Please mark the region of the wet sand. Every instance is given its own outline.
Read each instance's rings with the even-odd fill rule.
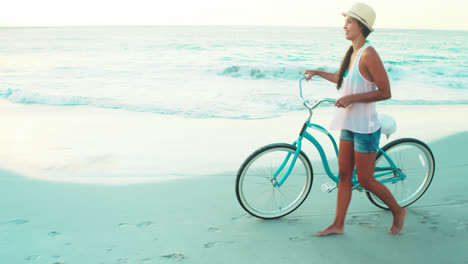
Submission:
[[[17,122],[3,129],[0,178],[0,210],[0,256],[4,263],[337,263],[468,263],[468,201],[466,194],[468,163],[464,154],[468,139],[466,124],[450,126],[452,120],[466,112],[466,106],[450,106],[432,114],[425,107],[382,107],[400,116],[398,132],[388,140],[419,135],[431,148],[436,159],[435,177],[427,193],[409,208],[404,229],[400,235],[391,235],[387,233],[392,221],[391,213],[380,209],[370,203],[364,193],[354,192],[346,222],[344,235],[318,238],[314,235],[316,231],[325,227],[333,220],[336,198],[336,192],[329,194],[321,191],[320,185],[328,181],[320,167],[314,162],[314,183],[308,199],[297,211],[281,219],[268,221],[252,218],[240,207],[235,197],[234,186],[236,170],[244,158],[259,145],[272,140],[284,141],[294,135],[276,124],[288,125],[304,121],[304,113],[283,117],[276,120],[229,121],[223,120],[190,120],[191,128],[204,144],[222,144],[210,150],[221,149],[213,157],[214,161],[234,158],[222,164],[220,172],[195,175],[176,173],[167,176],[162,172],[153,177],[149,168],[146,175],[137,169],[134,175],[139,181],[127,181],[132,175],[132,168],[144,163],[125,163],[127,171],[112,178],[113,166],[107,171],[88,160],[90,168],[83,167],[83,173],[75,166],[76,174],[60,176],[58,169],[50,171],[53,177],[47,179],[47,169],[28,166],[39,159],[34,154],[36,146],[31,146],[31,156],[27,156],[27,146],[16,145],[19,149],[13,149],[13,142],[32,142],[41,139],[47,147],[43,155],[54,158],[66,153],[70,159],[79,156],[71,150],[66,151],[59,148],[71,143],[64,137],[56,140],[39,124],[52,124],[58,119],[71,118],[54,129],[66,129],[67,124],[92,124],[99,138],[108,132],[98,125],[121,112],[84,110],[59,107],[45,108],[33,106],[13,106],[9,104],[1,104],[5,121]],[[208,123],[211,130],[218,127],[219,122],[230,131],[229,140],[213,138],[211,142],[204,142],[203,131]],[[259,140],[262,129],[276,130],[278,134]],[[73,140],[90,144],[92,136],[82,133]],[[195,156],[188,155],[177,161],[190,167]],[[147,116],[139,118],[130,114],[134,123],[143,126]],[[101,171],[104,175],[100,181],[92,181],[92,176]],[[82,149],[72,145],[82,155],[86,155],[86,145]],[[92,150],[97,153],[107,148],[98,145]],[[42,157],[49,168],[54,161]],[[114,125],[123,129],[123,124],[114,121]],[[133,133],[120,131],[119,137]],[[109,165],[122,163],[103,160]],[[133,142],[125,141],[131,151]],[[205,156],[201,155],[197,158],[203,163]],[[162,176],[165,180],[149,180]],[[151,125],[145,133],[152,134]],[[228,149],[234,149],[229,153],[223,154]]]

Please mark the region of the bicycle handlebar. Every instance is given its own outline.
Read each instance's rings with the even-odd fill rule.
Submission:
[[[312,110],[319,106],[321,103],[328,102],[333,103],[337,100],[336,99],[328,98],[324,98],[316,101],[312,106],[308,104],[307,100],[303,97],[302,90],[302,82],[306,77],[307,79],[307,75],[303,75],[299,80],[299,86],[300,92],[299,90],[300,96],[300,97],[305,107],[309,109],[310,110]]]

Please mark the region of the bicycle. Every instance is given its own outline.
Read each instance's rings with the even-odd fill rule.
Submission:
[[[327,176],[336,184],[333,186],[323,184],[321,189],[329,193],[336,189],[340,177],[332,173],[324,150],[318,140],[307,131],[310,128],[327,135],[332,143],[336,157],[338,157],[338,149],[335,139],[324,127],[310,122],[313,115],[313,110],[323,103],[328,102],[332,103],[336,100],[325,98],[317,101],[312,105],[303,97],[301,81],[307,76],[303,76],[299,81],[299,94],[303,104],[309,110],[309,116],[302,128],[297,139],[293,144],[281,143],[276,143],[264,146],[253,152],[242,164],[237,174],[236,181],[236,195],[239,203],[250,215],[264,219],[273,219],[282,217],[291,213],[303,203],[309,194],[313,181],[313,171],[311,163],[308,157],[302,150],[302,140],[306,139],[312,143],[318,151]],[[433,178],[435,169],[434,157],[429,147],[422,141],[412,138],[402,138],[386,144],[383,148],[378,147],[374,178],[385,185],[391,192],[401,207],[407,207],[420,198],[427,190]],[[376,206],[383,209],[390,209],[373,194],[366,191],[367,197]],[[360,185],[355,170],[352,177],[353,190],[365,191]]]

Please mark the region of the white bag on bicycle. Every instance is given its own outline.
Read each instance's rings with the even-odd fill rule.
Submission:
[[[381,133],[385,135],[386,135],[387,139],[391,136],[390,135],[394,133],[397,129],[397,127],[396,122],[394,118],[386,114],[379,114],[378,117],[378,119],[380,123],[381,129]]]

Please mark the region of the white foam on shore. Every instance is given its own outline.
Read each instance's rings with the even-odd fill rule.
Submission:
[[[15,104],[0,99],[0,108],[3,124],[0,155],[0,167],[31,177],[52,181],[105,184],[127,184],[179,179],[183,176],[194,176],[218,174],[229,172],[235,173],[245,158],[256,149],[266,144],[280,142],[292,143],[296,139],[304,121],[307,117],[307,111],[293,112],[274,119],[254,120],[222,119],[190,119],[174,116],[85,107],[71,107]],[[379,106],[379,111],[393,116],[398,122],[398,131],[388,140],[382,136],[382,145],[391,140],[402,137],[415,137],[427,142],[461,131],[468,131],[467,122],[460,123],[468,109],[466,105],[452,106]],[[327,128],[334,111],[330,106],[316,111],[313,120]],[[319,160],[311,145],[307,143],[303,147],[311,160]],[[324,146],[332,161],[334,156],[332,145],[327,141]],[[338,132],[332,132],[336,139]],[[320,140],[326,139],[320,136]]]

